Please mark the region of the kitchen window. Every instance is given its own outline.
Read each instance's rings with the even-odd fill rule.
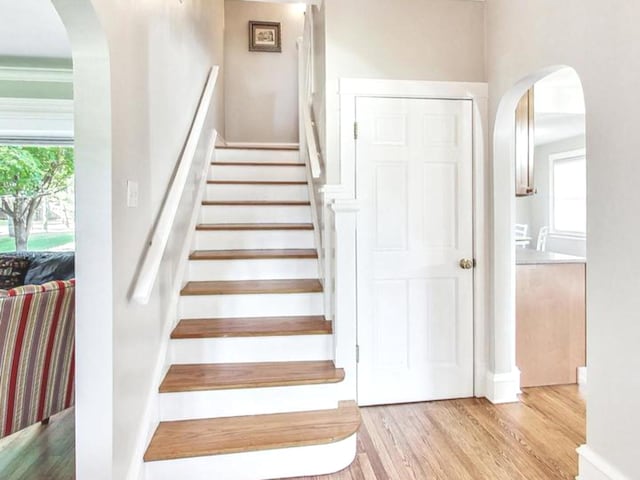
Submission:
[[[550,155],[550,178],[551,182],[550,189],[550,221],[551,231],[556,234],[582,237],[586,235],[586,164],[585,149]]]

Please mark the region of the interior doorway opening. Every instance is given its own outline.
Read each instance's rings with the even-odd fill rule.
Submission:
[[[585,301],[587,238],[586,213],[586,175],[587,163],[584,95],[578,73],[570,67],[553,66],[526,77],[509,91],[500,103],[494,133],[494,290],[493,297],[494,319],[493,339],[494,355],[494,372],[510,376],[510,390],[501,401],[516,401],[519,387],[565,384],[586,380],[586,334]]]
[[[40,202],[32,203],[40,209],[30,219],[38,231],[14,244],[14,249],[35,249],[29,242],[42,234],[52,233],[35,247],[41,251],[54,242],[75,258],[75,321],[73,306],[69,317],[75,340],[75,349],[70,345],[65,356],[71,380],[65,390],[65,399],[75,399],[75,410],[65,410],[59,420],[73,426],[75,415],[75,443],[71,429],[63,428],[64,438],[56,440],[56,447],[62,449],[72,476],[79,478],[111,478],[112,414],[112,367],[111,188],[111,114],[109,56],[105,34],[90,0],[26,0],[19,2],[6,2],[0,22],[0,134],[7,155],[30,166],[34,176],[46,181],[48,160],[62,160],[72,191],[61,181],[47,189],[64,191],[70,198],[58,199],[45,210]],[[46,446],[47,427],[35,424],[42,441],[36,440],[45,456],[60,455]],[[26,188],[16,201],[20,203],[26,193],[40,195],[34,188]],[[47,459],[39,458],[36,464],[48,471]],[[2,453],[9,453],[17,444],[12,442]],[[13,177],[23,180],[27,177],[21,173]],[[44,409],[36,403],[35,412]],[[37,471],[26,475],[40,476]],[[58,232],[63,225],[66,232]]]

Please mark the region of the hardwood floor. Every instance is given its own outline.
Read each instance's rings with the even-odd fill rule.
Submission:
[[[72,408],[51,417],[49,425],[45,426],[37,424],[0,440],[0,478],[4,480],[72,480],[75,476],[75,461],[74,448],[75,434],[74,409]]]
[[[576,448],[585,441],[585,402],[576,385],[525,389],[519,404],[493,406],[483,399],[471,399],[404,405],[365,408],[361,409],[363,425],[359,433],[357,459],[349,468],[333,475],[303,478],[306,480],[557,480],[574,480],[578,470]]]
[[[493,406],[483,399],[470,399],[417,404],[361,408],[363,424],[359,434],[357,459],[349,468],[333,475],[305,478],[305,480],[573,480],[577,472],[577,456],[575,449],[585,441],[585,400],[576,385],[525,389],[519,404]],[[73,480],[73,415],[71,410],[53,418],[49,427],[36,426],[0,441],[0,478],[8,480],[30,480],[34,479]]]

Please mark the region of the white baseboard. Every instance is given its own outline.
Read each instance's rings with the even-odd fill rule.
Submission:
[[[485,362],[476,361],[474,368],[474,394],[476,398],[485,398],[486,396],[487,374],[487,370]]]
[[[520,386],[520,372],[516,367],[511,373],[495,374],[487,370],[486,379],[485,396],[491,403],[495,404],[512,403],[519,402],[518,394],[521,393]]]
[[[265,142],[239,142],[225,141],[224,144],[225,146],[235,148],[271,148],[276,149],[280,148],[284,149],[299,148],[299,143],[293,143]]]
[[[582,445],[577,450],[579,457],[579,474],[575,480],[631,480],[631,478],[621,473],[618,469],[613,466],[602,457],[596,453],[587,445]]]
[[[583,387],[587,385],[587,367],[585,366],[583,367],[578,367],[578,371],[577,375],[578,381],[579,386]]]

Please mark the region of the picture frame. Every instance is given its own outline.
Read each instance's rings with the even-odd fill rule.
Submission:
[[[282,52],[281,29],[281,24],[277,22],[249,21],[249,51],[256,52],[271,52],[280,53]]]

